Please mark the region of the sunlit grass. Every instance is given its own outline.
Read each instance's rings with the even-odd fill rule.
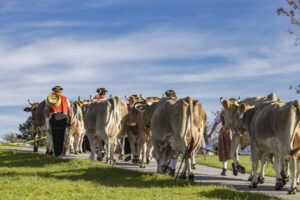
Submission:
[[[0,183],[1,199],[99,199],[189,199],[277,199],[279,198],[269,197],[261,194],[236,192],[236,190],[220,186],[206,185],[180,180],[176,182],[168,176],[155,174],[153,175],[111,167],[99,162],[78,159],[74,160],[64,160],[49,156],[34,154],[28,154],[15,151],[11,151],[0,149]]]

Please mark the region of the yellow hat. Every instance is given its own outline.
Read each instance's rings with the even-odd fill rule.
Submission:
[[[47,98],[47,102],[48,106],[52,108],[60,106],[61,102],[61,97],[60,99],[59,95],[54,92],[53,92],[49,94]]]

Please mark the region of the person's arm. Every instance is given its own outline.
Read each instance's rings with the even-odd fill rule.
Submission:
[[[218,122],[216,122],[214,123],[209,135],[208,134],[208,138],[209,140],[212,136],[212,135],[216,128],[218,124]]]

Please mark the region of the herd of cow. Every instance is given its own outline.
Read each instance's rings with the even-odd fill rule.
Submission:
[[[106,148],[106,159],[109,164],[115,165],[115,150],[120,138],[122,140],[120,158],[124,155],[124,138],[128,137],[134,158],[132,162],[139,163],[140,167],[146,167],[153,154],[157,162],[157,173],[163,173],[163,165],[167,165],[173,152],[179,152],[183,153],[184,166],[182,174],[185,178],[187,174],[189,179],[193,179],[193,169],[195,165],[195,156],[200,148],[206,131],[206,115],[202,105],[198,100],[193,100],[189,97],[184,98],[168,97],[150,97],[146,98],[133,95],[127,99],[130,106],[118,97],[112,97],[102,100],[79,100],[71,102],[71,124],[65,138],[65,153],[68,148],[71,153],[81,153],[83,137],[87,134],[91,149],[90,159],[94,161],[97,147],[98,149],[97,159],[102,159],[101,151],[104,143]],[[289,179],[289,168],[291,173],[291,187],[288,194],[295,194],[299,183],[300,167],[300,100],[284,102],[273,93],[265,97],[250,97],[243,100],[221,100],[225,121],[225,128],[232,131],[231,155],[234,161],[233,168],[234,176],[245,169],[239,164],[236,150],[240,144],[242,149],[251,144],[251,151],[252,171],[250,188],[256,188],[258,183],[264,183],[264,165],[267,158],[271,158],[276,174],[276,180],[275,189],[280,191]],[[39,103],[33,103],[29,101],[30,106],[23,110],[32,113],[32,117],[36,134],[35,138],[47,132],[47,153],[51,153],[53,149],[49,124],[50,115],[46,100]],[[260,159],[261,165],[260,173],[257,177],[258,162]],[[37,140],[34,144],[34,151],[38,151]]]

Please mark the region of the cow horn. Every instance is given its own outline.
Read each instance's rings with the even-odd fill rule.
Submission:
[[[34,105],[33,102],[30,101],[30,99],[28,99],[28,103],[32,106]]]
[[[140,98],[146,101],[147,99],[146,98],[141,95],[143,94],[140,94]]]
[[[220,97],[219,101],[221,102],[223,98],[224,97]]]
[[[112,98],[112,95],[108,96],[111,98]]]
[[[129,101],[129,99],[125,94],[125,99]]]
[[[90,95],[90,100],[92,100],[92,95]]]
[[[83,103],[83,102],[80,98],[80,96],[78,96],[78,100],[82,105]]]

